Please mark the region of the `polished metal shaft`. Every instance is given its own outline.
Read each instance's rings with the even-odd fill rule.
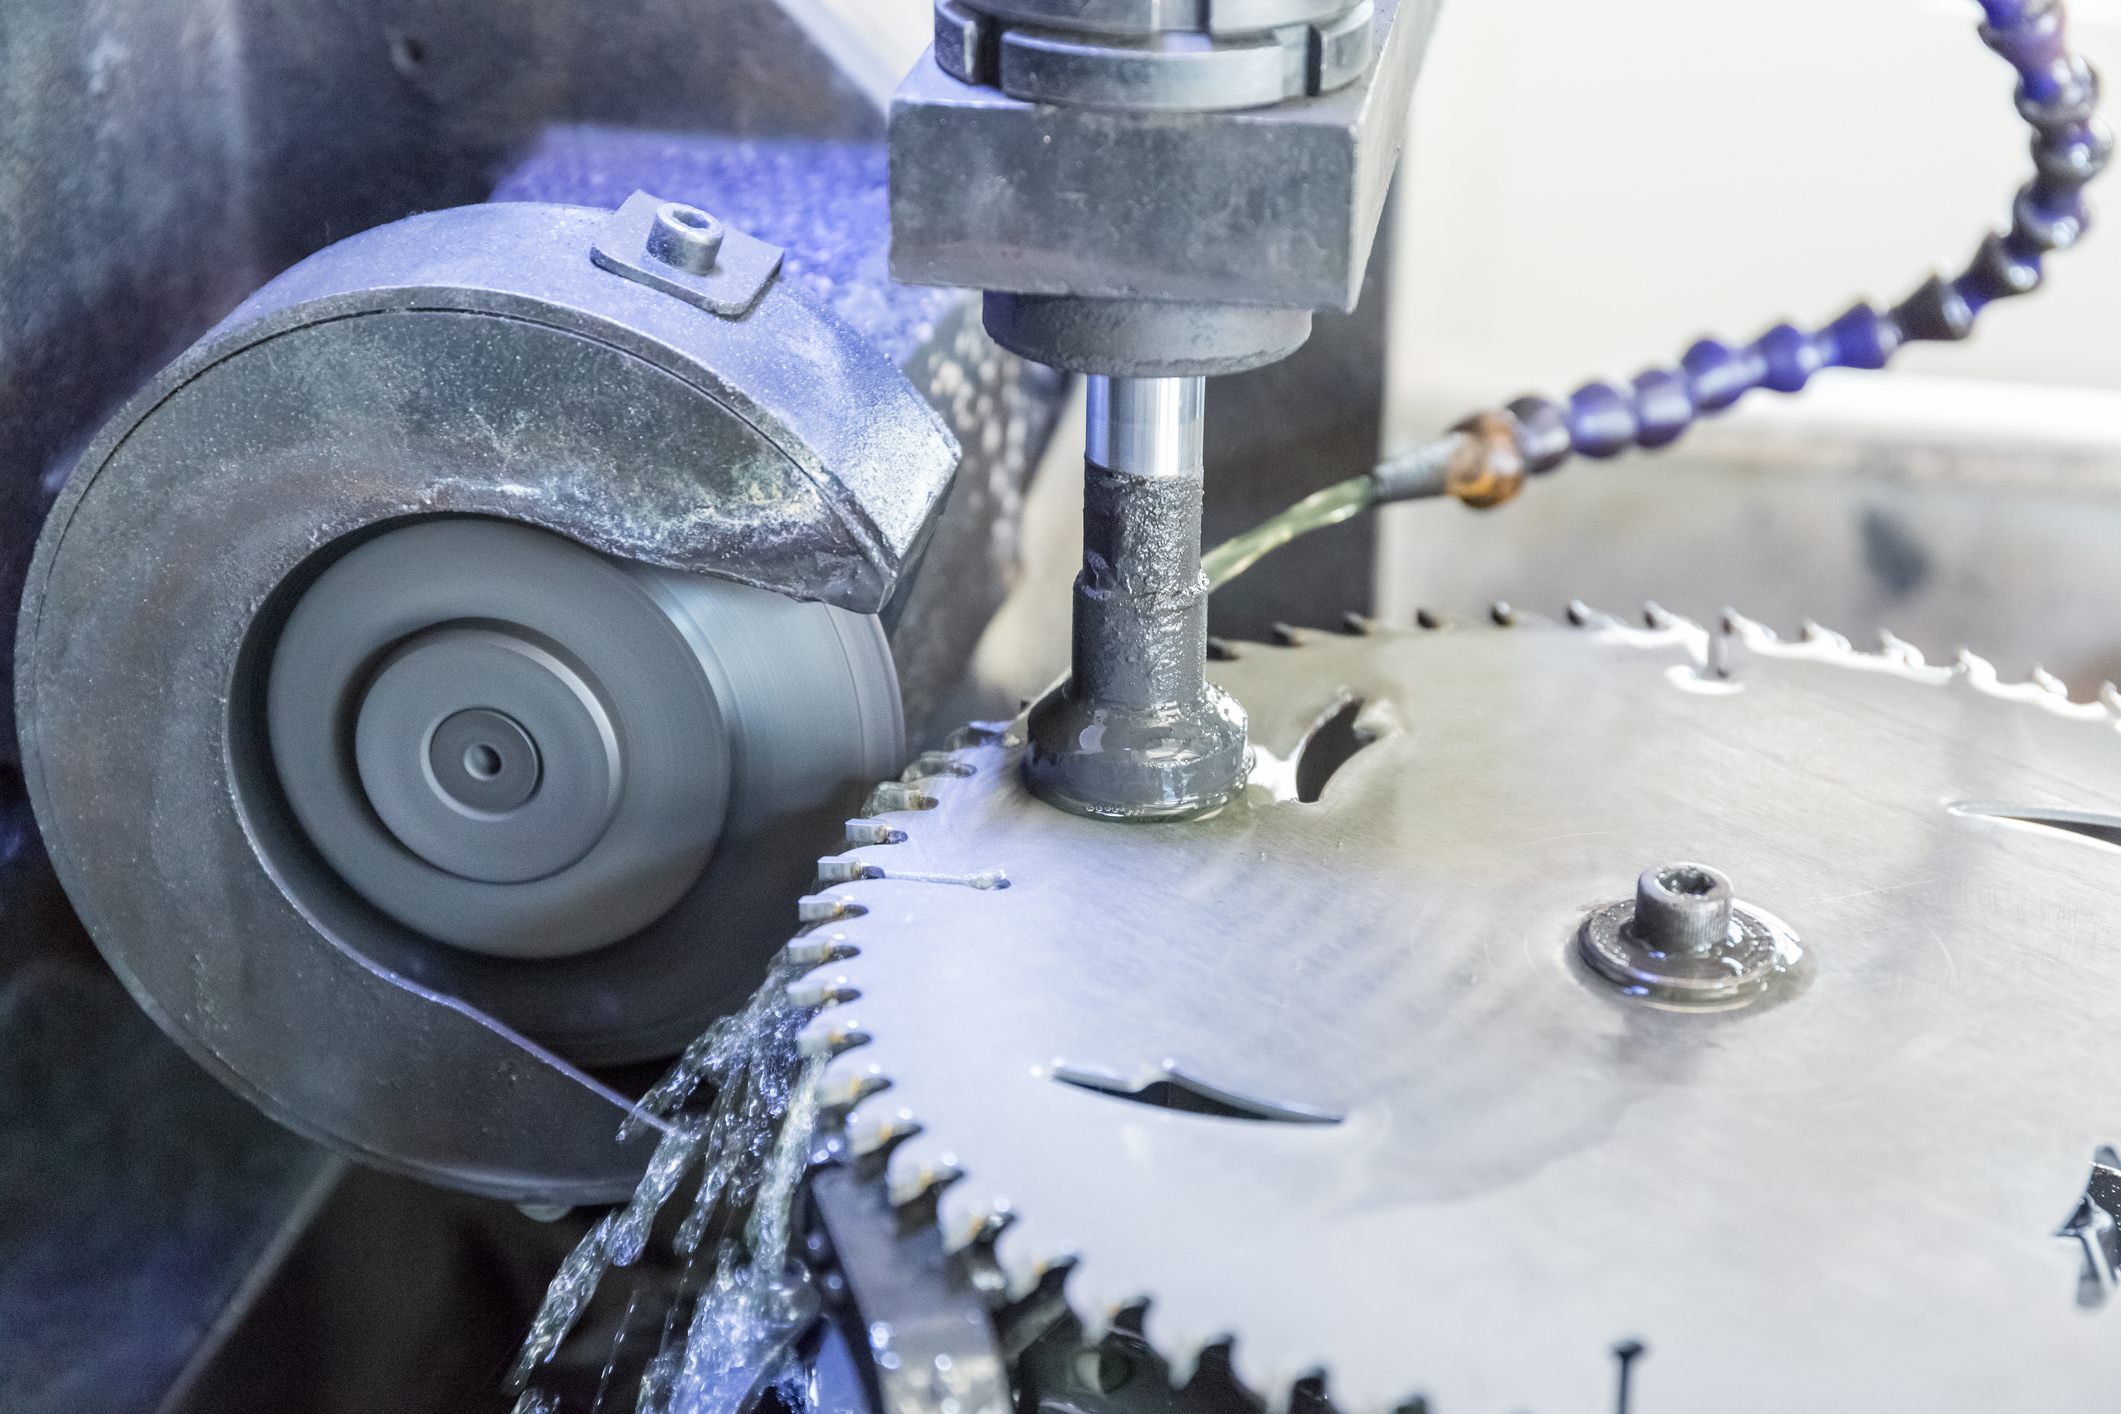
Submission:
[[[1086,458],[1090,463],[1113,472],[1146,477],[1199,476],[1203,467],[1205,379],[1200,377],[1116,378],[1093,376],[1087,382]]]

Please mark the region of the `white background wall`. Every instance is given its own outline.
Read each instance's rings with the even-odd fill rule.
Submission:
[[[1446,0],[1415,103],[1413,129],[1401,172],[1405,195],[1394,316],[1400,385],[1488,399],[1535,387],[1561,393],[1591,375],[1622,377],[1675,356],[1701,332],[1744,340],[1778,319],[1828,320],[1859,296],[1893,303],[1933,268],[1958,271],[2031,171],[2026,129],[2012,111],[2012,71],[1975,36],[1980,7],[1965,0]],[[1970,345],[1911,348],[1894,367],[1956,376],[2121,388],[2121,197],[2107,196],[2117,222],[2051,263],[2048,286],[2033,297],[1991,308]],[[2121,0],[2071,0],[2072,31],[2091,60],[2121,62]]]

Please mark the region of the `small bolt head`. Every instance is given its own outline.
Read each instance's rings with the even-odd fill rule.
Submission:
[[[660,261],[691,274],[706,275],[715,269],[724,237],[724,226],[716,218],[696,207],[676,202],[665,202],[657,210],[647,240],[647,252]]]
[[[1635,936],[1657,954],[1702,957],[1729,945],[1733,892],[1730,880],[1719,871],[1699,863],[1681,862],[1658,866],[1643,872],[1637,881],[1635,914],[1631,926]]]
[[[1668,1006],[1722,1008],[1745,1004],[1774,986],[1777,978],[1789,975],[1802,956],[1796,935],[1775,917],[1734,899],[1731,881],[1718,870],[1693,862],[1677,862],[1648,869],[1639,876],[1634,900],[1610,903],[1593,910],[1580,927],[1577,939],[1580,955],[1595,973],[1627,992]]]

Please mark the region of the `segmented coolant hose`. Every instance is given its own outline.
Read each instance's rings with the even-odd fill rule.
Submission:
[[[1824,368],[1881,369],[1905,343],[1964,340],[1987,304],[2031,292],[2042,283],[2046,255],[2075,245],[2090,224],[2082,190],[2107,163],[2114,139],[2097,114],[2099,74],[2068,48],[2064,0],[1978,0],[1985,14],[1980,37],[2017,70],[2017,111],[2033,130],[2034,177],[2015,196],[2008,232],[1987,234],[1966,269],[1953,279],[1935,275],[1887,312],[1862,302],[1816,331],[1780,323],[1741,348],[1704,338],[1687,351],[1676,368],[1651,368],[1623,386],[1593,380],[1562,401],[1533,394],[1462,420],[1449,435],[1318,493],[1202,557],[1211,589],[1233,578],[1274,548],[1304,533],[1351,518],[1379,503],[1449,494],[1474,507],[1497,506],[1519,492],[1527,476],[1552,472],[1574,455],[1608,459],[1632,448],[1658,448],[1673,442],[1701,416],[1723,410],[1757,387],[1793,394]]]

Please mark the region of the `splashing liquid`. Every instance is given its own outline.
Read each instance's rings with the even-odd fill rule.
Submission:
[[[723,1239],[688,1326],[667,1328],[663,1346],[642,1377],[636,1414],[730,1414],[771,1384],[799,1399],[805,1382],[789,1351],[818,1315],[819,1301],[803,1267],[788,1261],[792,1203],[809,1157],[818,1117],[825,1056],[798,1062],[797,1035],[814,1011],[789,1001],[787,987],[812,965],[782,957],[740,1014],[719,1020],[688,1047],[667,1075],[638,1103],[619,1130],[622,1140],[647,1130],[650,1116],[670,1123],[629,1203],[603,1217],[566,1259],[550,1285],[509,1379],[534,1411],[557,1409],[528,1383],[576,1325],[609,1268],[638,1261],[660,1212],[691,1170],[701,1170],[697,1196],[672,1245],[680,1255],[692,1254],[711,1230],[731,1231],[748,1208],[742,1241]],[[700,1086],[712,1083],[716,1097],[706,1114],[682,1112]]]
[[[1222,543],[1202,557],[1202,569],[1212,591],[1244,571],[1266,554],[1300,535],[1348,520],[1368,509],[1377,500],[1377,481],[1368,473],[1324,488],[1249,531]]]

